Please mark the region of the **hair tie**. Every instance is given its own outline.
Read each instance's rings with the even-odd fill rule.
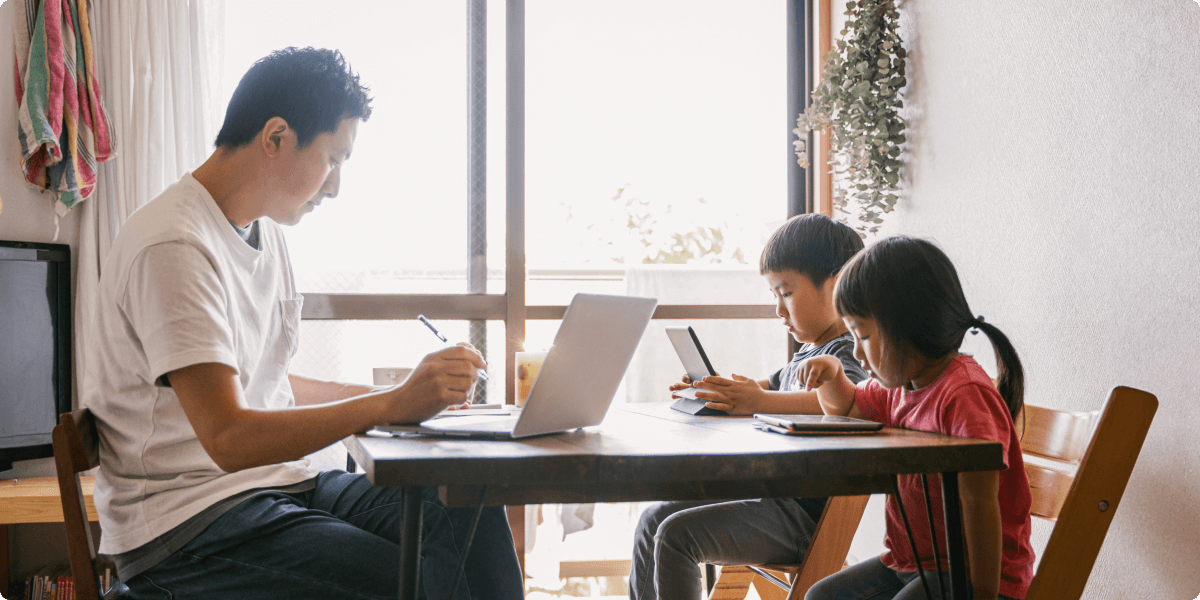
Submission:
[[[984,316],[980,315],[973,320],[973,324],[970,331],[972,335],[978,335],[980,326],[985,322]]]

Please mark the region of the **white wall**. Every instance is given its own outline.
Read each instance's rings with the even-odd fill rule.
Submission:
[[[24,182],[20,166],[20,147],[17,140],[16,101],[12,85],[13,46],[11,40],[15,1],[9,0],[0,5],[0,62],[4,75],[0,84],[0,203],[0,240],[62,243],[70,245],[73,257],[78,235],[78,209],[58,221],[59,235],[55,241],[55,214],[50,195],[38,193]],[[61,525],[11,525],[9,542],[14,579],[47,562],[65,562],[66,554]],[[55,476],[53,459],[40,459],[16,463],[13,470],[0,474],[0,479]]]
[[[0,203],[0,240],[9,240],[68,244],[72,251],[72,265],[74,270],[75,248],[78,238],[78,209],[58,220],[58,236],[55,240],[56,229],[55,214],[51,195],[39,193],[25,182],[20,165],[21,151],[17,139],[16,100],[12,85],[13,46],[11,40],[14,1],[7,1],[0,5],[0,50],[0,65],[5,65],[8,70],[0,85]],[[54,476],[53,459],[41,459],[17,464],[13,471],[4,473],[0,478],[28,476]]]
[[[1195,370],[1200,351],[1200,250],[1200,192],[1200,7],[1195,0],[1090,0],[979,2],[909,0],[902,5],[902,35],[910,52],[910,113],[913,117],[910,195],[890,217],[884,232],[933,237],[955,261],[973,309],[1009,333],[1022,357],[1028,377],[1027,402],[1067,409],[1096,410],[1114,385],[1127,385],[1153,392],[1161,401],[1158,414],[1083,597],[1091,599],[1191,599],[1200,594],[1200,476],[1200,401]],[[1036,530],[1035,548],[1045,545],[1046,528]]]

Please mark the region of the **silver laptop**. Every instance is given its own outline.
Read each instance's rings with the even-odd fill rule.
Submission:
[[[418,425],[379,427],[384,430],[462,437],[494,439],[514,439],[559,432],[601,424],[657,304],[657,299],[589,294],[576,294],[572,300],[520,414],[506,417],[480,415],[444,417],[428,420]]]

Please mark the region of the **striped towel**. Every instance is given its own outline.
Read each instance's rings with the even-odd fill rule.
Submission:
[[[56,213],[63,216],[75,205],[92,194],[96,183],[96,166],[114,156],[115,145],[111,139],[108,117],[102,103],[97,79],[87,0],[16,0],[14,17],[15,84],[18,106],[18,136],[22,153],[22,170],[27,181],[38,188],[57,194]]]

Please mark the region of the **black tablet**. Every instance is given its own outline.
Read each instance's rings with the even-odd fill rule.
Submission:
[[[842,416],[820,415],[762,414],[755,414],[754,418],[760,422],[796,433],[819,433],[823,432],[838,433],[858,432],[863,433],[878,431],[884,426],[880,423],[868,420]]]
[[[666,327],[665,330],[674,348],[682,363],[689,378],[693,381],[698,381],[707,376],[716,374],[693,329],[689,326],[681,327]]]
[[[716,374],[694,330],[689,325],[680,327],[666,327],[665,330],[690,379],[697,382],[706,376]],[[679,399],[672,405],[673,409],[690,414],[704,416],[724,416],[729,413],[705,407],[706,401],[695,397],[696,388],[690,388],[673,393]]]

